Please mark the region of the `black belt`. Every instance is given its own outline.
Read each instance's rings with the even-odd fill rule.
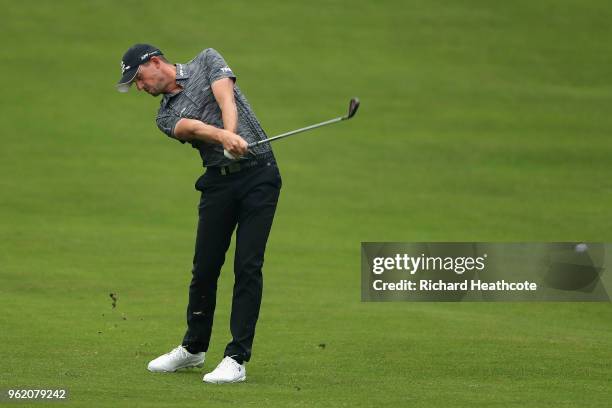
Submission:
[[[207,172],[211,172],[214,174],[223,175],[223,176],[236,173],[251,168],[263,166],[270,165],[275,162],[274,156],[271,151],[260,155],[258,155],[254,158],[246,160],[234,162],[226,166],[217,166],[207,167]]]

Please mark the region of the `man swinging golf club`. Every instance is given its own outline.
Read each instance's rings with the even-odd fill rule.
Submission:
[[[230,326],[232,337],[224,352],[224,358],[215,370],[205,375],[203,381],[211,383],[227,383],[244,381],[246,377],[245,362],[249,361],[261,302],[262,290],[262,270],[265,248],[273,220],[282,182],[269,142],[349,119],[354,116],[359,106],[358,98],[351,99],[347,115],[285,133],[268,139],[246,99],[235,83],[236,77],[219,53],[213,49],[206,49],[186,64],[170,64],[158,48],[147,44],[136,44],[125,53],[121,62],[122,76],[117,86],[120,92],[127,92],[132,84],[154,96],[163,95],[157,117],[157,124],[160,130],[182,143],[188,142],[199,151],[207,172],[196,181],[196,189],[201,191],[198,227],[187,311],[187,331],[180,346],[150,362],[147,369],[156,372],[173,372],[181,368],[203,366],[211,335],[216,299],[217,282],[233,232],[237,225],[234,267],[235,278]]]
[[[153,96],[162,95],[156,121],[160,130],[170,137],[197,149],[207,170],[194,185],[201,193],[195,250],[187,311],[187,330],[180,346],[150,362],[147,370],[154,372],[172,372],[182,368],[203,366],[211,335],[216,301],[217,282],[233,232],[237,226],[234,265],[235,278],[230,325],[232,338],[225,348],[223,361],[202,379],[209,383],[227,383],[240,382],[246,379],[245,364],[250,358],[262,296],[262,269],[266,244],[272,224],[281,187],[281,177],[269,142],[247,150],[249,143],[256,143],[268,138],[236,83],[236,76],[218,52],[210,48],[203,51],[187,64],[170,64],[158,48],[147,44],[136,44],[127,50],[121,61],[122,76],[117,86],[120,92],[127,92],[132,84]],[[232,160],[224,155],[224,150],[231,157],[245,157],[240,160]]]

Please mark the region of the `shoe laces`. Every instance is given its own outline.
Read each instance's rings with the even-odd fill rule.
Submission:
[[[181,358],[186,356],[186,351],[182,345],[179,345],[168,353],[165,354],[172,357],[176,357],[174,356]]]
[[[241,369],[241,365],[235,360],[229,356],[226,356],[219,364],[216,368],[221,368],[225,367],[232,368],[239,370]]]

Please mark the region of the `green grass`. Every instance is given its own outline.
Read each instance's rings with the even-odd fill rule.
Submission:
[[[73,406],[277,406],[546,407],[608,407],[612,386],[612,307],[608,304],[499,303],[461,304],[411,303],[368,304],[360,302],[360,241],[612,241],[612,146],[611,7],[607,1],[397,1],[223,2],[43,1],[1,1],[0,33],[5,40],[0,58],[4,90],[2,101],[3,144],[0,150],[0,295],[4,306],[0,319],[0,387],[67,387]],[[342,114],[350,96],[360,96],[363,105],[355,120],[274,145],[285,183],[266,257],[263,306],[246,384],[212,387],[201,383],[201,372],[194,370],[171,375],[152,375],[144,369],[149,360],[180,342],[183,330],[198,197],[192,185],[202,170],[196,151],[165,138],[153,121],[158,102],[147,95],[115,93],[120,57],[128,46],[143,40],[159,46],[172,61],[186,62],[203,48],[214,47],[224,54],[269,135]],[[221,278],[215,328],[205,368],[216,366],[227,341],[232,271],[226,266]],[[119,293],[117,308],[112,310],[109,292]]]

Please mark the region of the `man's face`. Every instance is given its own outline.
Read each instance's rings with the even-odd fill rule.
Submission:
[[[157,96],[163,92],[167,84],[160,65],[160,61],[153,59],[144,64],[140,65],[136,76],[134,82],[139,91],[143,90],[153,96]]]

